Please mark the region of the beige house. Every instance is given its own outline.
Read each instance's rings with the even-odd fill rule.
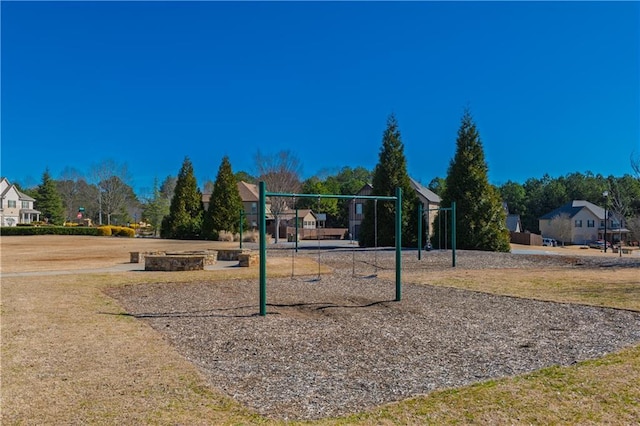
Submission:
[[[258,214],[259,192],[257,185],[248,183],[241,180],[238,184],[238,188],[243,204],[246,219],[250,229],[257,229],[259,225],[258,220]],[[270,211],[270,207],[268,201],[266,204],[267,215]]]
[[[437,210],[440,206],[441,199],[438,195],[422,185],[414,179],[410,177],[410,184],[423,206],[423,213],[428,226],[427,235],[433,235],[433,224],[437,214]],[[373,188],[371,184],[366,184],[358,192],[350,204],[349,211],[349,231],[353,239],[358,239],[361,224],[364,217],[364,205],[367,199],[358,198],[358,196],[370,196],[373,192]]]
[[[12,184],[5,178],[0,178],[0,226],[16,226],[19,224],[27,224],[39,221],[41,212],[34,209],[34,204],[35,200],[27,195],[19,191],[16,186]]]
[[[433,234],[434,224],[437,215],[437,211],[440,207],[441,200],[439,196],[432,191],[422,185],[417,181],[410,177],[410,182],[412,187],[416,192],[423,207],[423,214],[428,227],[427,234],[430,238]]]
[[[364,206],[367,200],[366,199],[358,198],[358,196],[369,196],[373,193],[373,188],[371,184],[367,183],[360,189],[353,200],[349,203],[349,232],[352,239],[357,240],[359,235],[361,224],[364,217]]]
[[[574,200],[550,212],[539,218],[539,226],[542,236],[548,237],[571,244],[584,244],[604,238],[605,222],[605,209],[589,202],[584,200]],[[607,209],[606,227],[607,231],[607,241],[615,243],[621,240],[625,241],[630,231],[624,227],[623,220]]]
[[[246,219],[250,229],[258,229],[258,213],[259,193],[257,185],[248,183],[243,181],[237,183],[238,190],[241,198]],[[209,202],[212,194],[210,193],[202,193],[202,200],[205,211],[208,209]],[[270,217],[270,206],[268,198],[266,202],[267,217]]]
[[[298,229],[317,229],[317,221],[316,214],[314,214],[312,210],[308,209],[300,209],[297,211],[298,215]],[[291,227],[295,227],[295,210],[291,210],[282,214],[282,220],[287,222],[287,226]]]

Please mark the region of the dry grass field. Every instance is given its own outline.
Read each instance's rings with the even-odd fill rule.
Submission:
[[[228,243],[87,237],[37,236],[32,237],[2,237],[0,273],[1,379],[0,423],[4,425],[33,424],[203,424],[280,424],[284,422],[263,417],[211,386],[199,369],[147,323],[128,315],[118,301],[106,295],[105,290],[145,284],[257,279],[257,268],[230,268],[213,271],[173,272],[94,271],[128,263],[130,251],[187,250],[220,247]],[[462,388],[446,389],[339,418],[330,417],[301,424],[635,424],[640,417],[640,344],[612,354],[570,366],[556,366],[519,376],[490,380]],[[633,265],[618,268],[614,263],[606,267],[580,268],[558,266],[541,268],[434,268],[423,271],[411,270],[403,274],[406,283],[452,287],[524,298],[612,307],[640,312],[640,269]],[[269,260],[270,276],[290,274],[289,259],[275,256]],[[318,268],[313,256],[301,256],[295,263],[298,273],[314,274]],[[594,250],[581,250],[570,255],[605,256]],[[47,271],[77,270],[73,275],[52,275]],[[10,275],[22,272],[39,272],[30,276]]]

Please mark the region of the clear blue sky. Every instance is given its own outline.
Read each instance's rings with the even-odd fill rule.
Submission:
[[[375,167],[388,114],[395,113],[399,123],[410,175],[426,184],[436,176],[444,177],[455,150],[456,134],[464,107],[470,106],[483,142],[492,184],[580,172],[620,175],[630,173],[629,156],[640,149],[640,2],[349,2],[67,2],[1,2],[1,57],[2,175],[17,183],[38,184],[46,167],[56,179],[66,166],[87,173],[91,166],[109,158],[128,165],[134,187],[139,193],[151,188],[154,179],[177,174],[186,155],[191,158],[199,184],[215,178],[222,156],[229,155],[233,169],[254,172],[254,156],[259,148],[266,155],[289,149],[301,160],[305,179],[325,169],[332,171],[344,166]]]

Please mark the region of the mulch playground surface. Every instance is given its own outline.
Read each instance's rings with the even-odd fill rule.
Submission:
[[[597,357],[640,342],[640,313],[621,310],[531,300],[435,286],[404,284],[401,302],[394,302],[395,286],[393,280],[385,279],[393,270],[394,252],[357,252],[357,269],[350,253],[333,250],[322,254],[322,262],[334,272],[318,277],[268,278],[267,317],[258,316],[258,285],[256,280],[135,285],[109,290],[108,294],[118,299],[128,314],[146,322],[163,335],[188,359],[198,366],[213,386],[265,416],[281,419],[311,419],[343,415],[439,389],[466,385],[483,380],[521,374],[554,365],[568,365]],[[610,259],[520,255],[478,252],[459,252],[459,265],[470,270],[489,268],[599,268],[607,265]],[[406,272],[450,267],[450,254],[431,252],[419,263],[413,255],[404,254],[403,267]],[[639,267],[637,258],[615,264],[624,267]],[[288,252],[272,251],[269,256],[289,256]]]

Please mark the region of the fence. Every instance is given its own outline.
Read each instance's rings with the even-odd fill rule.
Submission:
[[[511,243],[517,244],[538,246],[542,246],[542,236],[540,235],[527,232],[522,233],[520,232],[516,232],[510,231],[510,239]]]
[[[344,239],[348,231],[348,228],[315,228],[311,229],[307,228],[298,228],[299,238],[301,240],[331,239]],[[287,236],[291,235],[291,236],[295,235],[296,230],[295,227],[286,227]]]

